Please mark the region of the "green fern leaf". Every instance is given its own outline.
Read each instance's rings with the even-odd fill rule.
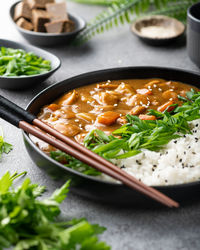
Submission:
[[[129,23],[130,21],[130,19],[128,11],[126,12],[125,12],[124,16],[127,22]]]

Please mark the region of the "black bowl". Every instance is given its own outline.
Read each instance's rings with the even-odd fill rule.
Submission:
[[[75,30],[71,32],[58,34],[29,31],[19,27],[15,22],[13,19],[15,6],[19,3],[19,1],[15,3],[10,7],[10,16],[13,23],[22,36],[32,44],[40,46],[55,46],[61,44],[67,44],[71,42],[86,26],[86,24],[85,20],[81,18],[81,17],[74,14],[68,13],[69,19],[73,21],[75,24]]]
[[[12,41],[3,39],[0,39],[0,47],[2,46],[17,49],[22,49],[28,52],[32,52],[36,54],[38,56],[43,58],[43,59],[51,61],[51,70],[45,73],[29,76],[9,77],[0,76],[0,88],[10,89],[14,90],[18,89],[24,89],[29,88],[38,84],[42,82],[50,76],[60,67],[61,63],[59,58],[52,54],[46,51],[30,45],[27,45]]]
[[[66,167],[52,159],[38,148],[31,140],[27,134],[23,133],[25,144],[28,152],[33,161],[41,168],[43,169],[55,179],[65,180],[69,178],[72,178],[74,184],[72,188],[73,191],[83,196],[100,201],[114,203],[114,204],[155,205],[155,202],[133,190],[121,184],[112,183],[100,180],[94,177],[85,175],[79,172]],[[44,90],[40,93],[31,101],[27,107],[27,110],[34,114],[38,114],[42,106],[43,106],[52,102],[59,97],[65,92],[78,87],[101,81],[121,79],[126,79],[163,78],[167,80],[172,80],[179,81],[197,86],[200,81],[200,75],[195,73],[177,69],[154,67],[126,67],[124,68],[117,68],[92,72],[73,77],[53,85]],[[200,182],[192,182],[194,183],[166,186],[157,186],[155,188],[178,201],[183,201],[190,200],[194,197],[199,197],[200,187]]]
[[[198,2],[190,7],[187,12],[187,48],[188,54],[191,60],[199,67],[200,67],[200,43],[199,45],[200,37],[200,2]]]

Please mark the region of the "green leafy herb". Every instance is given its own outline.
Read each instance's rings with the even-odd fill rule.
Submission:
[[[12,145],[4,141],[3,134],[3,132],[1,128],[0,129],[0,135],[1,133],[0,138],[0,160],[1,158],[3,153],[4,153],[8,154],[12,149],[13,148]]]
[[[40,57],[39,57],[32,52],[27,52],[21,49],[14,49],[10,48],[0,47],[0,76],[12,77],[21,76],[27,76],[40,74],[45,73],[51,70],[51,62],[47,60],[45,60]]]
[[[106,229],[95,224],[95,225],[90,224],[86,219],[74,219],[63,222],[56,221],[57,217],[61,212],[59,205],[66,197],[69,190],[69,181],[59,189],[54,192],[49,198],[41,199],[37,199],[45,190],[46,187],[31,183],[30,179],[26,178],[20,187],[14,189],[13,184],[13,180],[23,174],[17,175],[18,174],[11,175],[8,171],[0,180],[0,249],[15,246],[15,250],[23,250],[27,249],[32,250],[73,250],[77,249],[84,250],[109,250],[110,248],[106,243],[98,241],[97,235],[101,233]]]
[[[96,176],[101,174],[101,173],[86,164],[85,164],[69,155],[59,150],[55,151],[51,151],[50,153],[50,156],[55,160],[62,163],[66,166],[82,173],[88,175]]]
[[[179,19],[180,21],[185,22],[186,18],[187,9],[194,3],[199,2],[196,0],[162,0],[115,0],[111,1],[105,0],[74,0],[81,3],[94,4],[101,4],[110,5],[107,10],[103,11],[99,14],[92,20],[88,24],[86,29],[77,37],[76,42],[78,44],[85,42],[92,38],[94,35],[99,34],[121,24],[123,25],[124,23],[134,21],[129,17],[134,14],[138,17],[149,15],[165,15],[174,17]]]
[[[166,111],[162,113],[158,111],[154,110],[149,110],[148,114],[156,116],[159,119],[155,120],[141,120],[136,116],[130,115],[126,115],[128,123],[122,126],[118,129],[113,132],[113,135],[107,136],[102,131],[96,130],[91,131],[85,138],[84,142],[86,147],[100,155],[105,158],[109,160],[114,158],[118,159],[127,158],[135,155],[141,152],[141,149],[146,149],[154,151],[158,151],[171,140],[178,138],[187,133],[192,133],[189,126],[188,122],[200,118],[200,92],[196,92],[192,89],[191,91],[187,93],[187,98],[179,97],[184,102],[182,106],[175,105],[174,111],[170,112]]]

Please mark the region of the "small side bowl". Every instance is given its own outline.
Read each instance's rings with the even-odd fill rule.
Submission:
[[[26,89],[36,85],[42,82],[54,73],[60,67],[61,63],[60,59],[54,55],[46,51],[30,45],[27,45],[16,42],[10,40],[0,39],[0,47],[7,47],[17,49],[22,49],[26,51],[27,52],[32,52],[38,56],[43,58],[43,59],[51,61],[51,70],[45,73],[40,74],[36,75],[28,76],[10,77],[0,76],[0,88],[11,89],[13,90]]]
[[[145,42],[151,45],[155,45],[156,46],[165,45],[169,43],[173,42],[179,38],[184,34],[185,28],[184,24],[177,20],[177,19],[165,16],[159,15],[155,15],[151,16],[147,16],[142,18],[137,19],[131,26],[131,31],[138,37]],[[168,27],[174,32],[173,36],[172,34],[167,35],[164,37],[157,35],[159,36],[154,36],[146,35],[142,34],[142,28],[146,27],[150,27],[151,26],[160,27],[164,27],[164,28]]]
[[[71,42],[86,26],[86,24],[85,20],[81,18],[81,17],[74,14],[68,13],[69,19],[73,21],[75,24],[75,30],[71,32],[63,33],[59,34],[49,33],[39,32],[29,31],[25,29],[19,27],[15,22],[13,18],[14,14],[14,12],[15,6],[21,1],[19,1],[15,3],[10,7],[10,16],[12,21],[16,28],[22,36],[32,44],[39,46],[55,46],[61,44],[67,44]]]

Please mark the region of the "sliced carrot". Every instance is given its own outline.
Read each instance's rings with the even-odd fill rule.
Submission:
[[[150,115],[140,114],[139,117],[141,120],[156,120],[156,116],[152,115]]]
[[[50,104],[50,105],[46,107],[49,109],[53,111],[57,111],[55,110],[59,109],[60,106],[56,104],[52,103],[54,104]]]
[[[111,125],[115,123],[116,121],[120,116],[120,114],[112,111],[108,111],[104,113],[102,113],[99,117],[98,115],[97,121],[102,124],[107,125]]]
[[[151,95],[152,93],[153,92],[149,89],[144,88],[142,89],[138,89],[135,91],[139,94],[144,95]]]
[[[137,106],[132,109],[131,110],[129,113],[129,114],[134,115],[138,115],[144,112],[146,109],[144,106]]]
[[[175,107],[174,106],[168,107],[173,104],[174,104],[174,101],[169,101],[165,103],[157,108],[158,111],[161,112],[165,111],[167,109],[168,112],[172,111]]]

